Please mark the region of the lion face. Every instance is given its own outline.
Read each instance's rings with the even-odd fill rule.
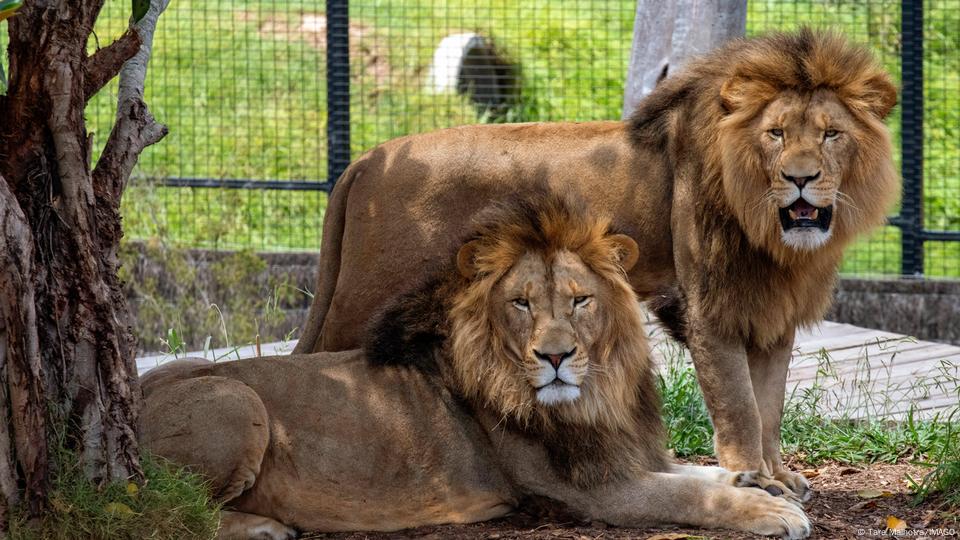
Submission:
[[[730,62],[717,73],[714,63],[699,65],[700,70],[717,74],[720,96],[708,95],[704,103],[715,115],[717,132],[703,143],[709,173],[720,173],[724,200],[726,204],[720,211],[732,211],[751,245],[764,250],[782,264],[835,260],[855,237],[882,223],[898,193],[898,176],[893,166],[889,133],[883,121],[897,103],[896,87],[888,74],[865,48],[850,45],[842,36],[828,32],[817,33],[806,30],[794,35],[775,35],[757,42],[763,46],[732,48]]]
[[[856,122],[833,92],[821,89],[805,97],[795,92],[784,92],[767,106],[756,123],[755,134],[769,185],[768,196],[775,205],[783,243],[798,250],[816,250],[831,238],[834,208],[837,198],[843,196],[842,183],[856,151]]]
[[[594,346],[604,309],[601,282],[576,254],[563,250],[548,258],[535,253],[524,254],[492,291],[492,306],[505,330],[509,348],[517,359],[518,376],[529,384],[539,403],[550,405],[573,401],[580,397],[582,387],[592,369],[590,352]]]
[[[478,238],[463,245],[457,255],[457,266],[464,281],[453,298],[449,312],[452,384],[465,396],[522,423],[538,418],[542,421],[561,418],[566,422],[583,423],[604,422],[618,424],[633,422],[625,412],[637,398],[638,384],[650,360],[644,332],[635,332],[642,324],[641,308],[625,274],[640,258],[637,243],[626,235],[609,233],[609,219],[590,219],[582,212],[575,212],[559,198],[528,214],[498,207],[488,220],[494,225],[480,229]]]

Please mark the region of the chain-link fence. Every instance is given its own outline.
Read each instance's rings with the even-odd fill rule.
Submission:
[[[619,119],[635,11],[634,0],[384,0],[328,1],[326,6],[304,0],[176,0],[159,24],[147,86],[147,98],[157,117],[171,127],[167,140],[145,152],[124,205],[127,235],[137,238],[159,238],[196,247],[317,250],[329,170],[338,170],[350,158],[391,137],[464,123],[515,121]],[[748,35],[805,24],[835,27],[859,42],[868,43],[903,89],[901,102],[888,121],[902,165],[907,187],[899,218],[849,251],[842,270],[849,275],[915,273],[960,278],[960,188],[960,0],[895,1],[891,0],[750,0],[748,10]],[[124,28],[129,2],[108,0],[98,33],[107,42]],[[95,99],[90,118],[92,126],[109,126],[115,100],[108,89]],[[444,58],[443,51],[472,51],[459,74]]]

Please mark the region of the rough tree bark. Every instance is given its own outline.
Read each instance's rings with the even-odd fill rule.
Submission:
[[[9,22],[8,91],[0,97],[0,511],[4,525],[10,507],[21,501],[34,515],[44,509],[50,478],[49,444],[62,440],[81,455],[85,473],[95,483],[141,475],[136,434],[139,394],[134,357],[135,343],[129,314],[118,276],[118,249],[121,236],[120,199],[139,153],[166,135],[166,128],[156,123],[143,102],[143,85],[156,21],[170,0],[152,0],[149,13],[112,44],[88,56],[85,48],[104,0],[31,0]],[[88,99],[120,72],[121,80],[116,121],[96,168],[91,169],[93,135],[87,132],[83,114]]]
[[[677,70],[688,57],[704,53],[731,39],[743,36],[745,32],[747,0],[638,0],[634,26],[633,43],[625,88],[623,118],[629,117],[642,97],[651,91],[662,78]]]

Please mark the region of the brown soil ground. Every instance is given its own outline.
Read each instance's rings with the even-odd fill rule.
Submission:
[[[254,11],[236,10],[233,15],[238,21],[257,23],[258,34],[265,39],[274,39],[290,41],[302,41],[320,52],[326,50],[326,17],[321,14],[303,13],[298,18],[282,15],[259,15]],[[351,65],[363,65],[362,73],[373,78],[375,84],[384,84],[390,81],[391,71],[385,52],[385,47],[372,27],[351,20],[349,27]]]
[[[927,469],[911,464],[880,464],[864,467],[853,467],[831,464],[813,468],[796,467],[809,477],[815,492],[806,509],[814,525],[813,539],[834,539],[894,537],[935,537],[960,538],[960,519],[957,514],[945,512],[934,500],[914,507],[907,475],[918,480]],[[315,534],[304,537],[347,540],[390,540],[411,538],[423,540],[458,539],[590,540],[611,539],[679,540],[686,539],[733,539],[737,540],[763,538],[755,535],[724,531],[709,531],[677,528],[645,529],[611,528],[602,523],[579,523],[529,515],[521,513],[502,519],[477,524],[432,526],[391,533]],[[889,516],[903,520],[909,530],[898,534],[886,530]],[[945,533],[937,533],[936,529],[948,529]],[[956,531],[950,536],[949,529]]]

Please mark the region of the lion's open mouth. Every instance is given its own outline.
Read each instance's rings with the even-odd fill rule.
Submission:
[[[794,203],[787,207],[779,209],[779,217],[783,230],[786,231],[796,228],[817,228],[823,231],[828,231],[832,218],[832,205],[820,208],[816,207],[812,205],[802,198],[798,198]]]

